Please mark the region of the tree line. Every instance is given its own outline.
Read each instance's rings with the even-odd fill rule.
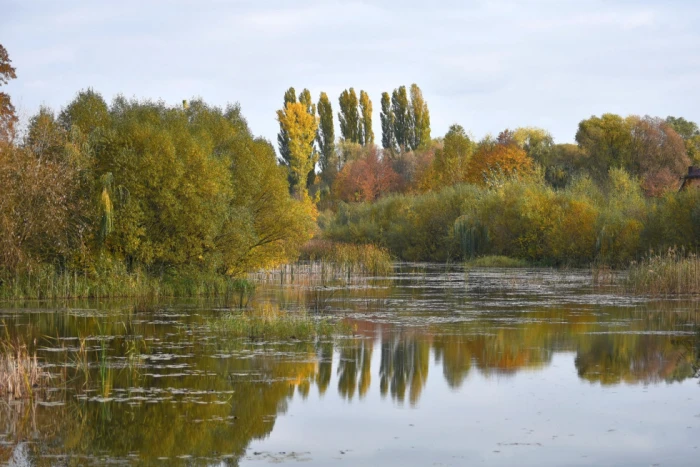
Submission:
[[[160,276],[182,273],[237,276],[251,270],[294,260],[300,246],[309,239],[314,229],[315,207],[289,196],[287,171],[279,165],[271,143],[253,135],[237,104],[222,109],[197,100],[170,107],[161,102],[133,100],[118,96],[109,105],[95,90],[83,90],[59,112],[43,107],[30,120],[21,136],[15,127],[17,120],[7,94],[2,94],[0,158],[0,286],[5,278],[49,269],[57,273],[72,271],[97,279],[110,275],[115,270],[137,271]],[[16,76],[5,49],[0,46],[0,74],[2,85]]]

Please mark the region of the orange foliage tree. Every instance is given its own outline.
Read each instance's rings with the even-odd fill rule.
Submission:
[[[338,175],[334,183],[334,193],[340,199],[347,202],[372,201],[389,192],[395,191],[400,182],[400,177],[394,170],[388,158],[380,157],[376,146],[372,146],[363,156],[346,164]]]
[[[532,160],[523,149],[514,144],[482,144],[471,159],[465,179],[469,182],[483,185],[487,184],[488,180],[496,176],[517,176],[531,174],[535,168]]]

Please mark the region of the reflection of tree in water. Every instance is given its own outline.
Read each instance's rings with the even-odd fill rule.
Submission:
[[[360,398],[365,396],[370,386],[371,378],[371,360],[374,342],[370,339],[357,339],[352,342],[346,342],[341,345],[339,352],[340,356],[338,370],[338,388],[339,394],[345,398],[352,400],[357,389]]]
[[[380,377],[380,390],[383,397],[390,393],[393,399],[404,402],[407,388],[409,389],[409,400],[412,405],[417,403],[428,376],[430,352],[430,343],[427,339],[413,336],[397,335],[383,337],[381,347],[381,361],[379,373]]]

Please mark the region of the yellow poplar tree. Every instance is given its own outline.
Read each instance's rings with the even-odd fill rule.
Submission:
[[[288,102],[283,110],[277,110],[278,120],[281,126],[288,134],[290,159],[289,163],[290,175],[290,189],[295,196],[302,200],[308,197],[307,188],[307,176],[314,166],[317,156],[312,149],[318,125],[317,117],[309,113],[305,105],[301,103],[294,103]]]

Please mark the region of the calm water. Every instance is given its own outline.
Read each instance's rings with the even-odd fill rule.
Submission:
[[[592,287],[589,272],[537,270],[463,270],[457,266],[399,265],[393,277],[317,280],[297,271],[293,277],[270,276],[259,288],[254,301],[294,311],[304,308],[343,319],[357,327],[355,336],[320,342],[256,342],[222,337],[209,329],[224,310],[218,302],[164,302],[158,312],[134,313],[128,303],[33,304],[14,309],[0,303],[1,333],[25,335],[52,372],[69,378],[35,405],[0,402],[0,462],[15,465],[267,465],[274,462],[310,465],[700,465],[700,387],[698,383],[700,304],[696,301],[643,299],[625,296],[613,287]]]

